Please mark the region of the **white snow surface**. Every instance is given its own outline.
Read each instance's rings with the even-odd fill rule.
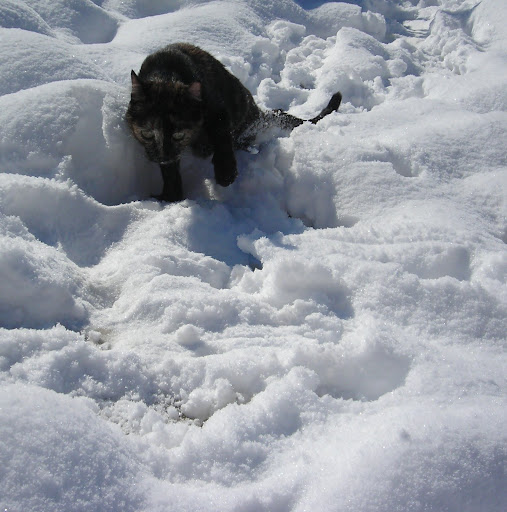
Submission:
[[[346,3],[281,0],[0,0],[0,510],[11,512],[169,511],[504,512],[507,508],[507,278],[507,3],[499,0],[367,0]],[[344,94],[341,109],[315,125],[305,124],[285,136],[267,136],[253,153],[238,153],[239,179],[225,190],[214,183],[211,162],[188,158],[184,163],[185,202],[166,205],[150,198],[162,188],[159,172],[129,133],[123,118],[130,95],[129,76],[150,52],[176,40],[194,43],[216,55],[251,91],[262,108],[284,108],[301,117],[313,117],[339,89]]]

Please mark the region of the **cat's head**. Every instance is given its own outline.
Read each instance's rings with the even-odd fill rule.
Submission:
[[[203,123],[203,114],[201,92],[201,85],[198,81],[188,85],[178,81],[166,81],[161,79],[142,81],[133,70],[131,74],[132,84],[131,100],[126,115],[126,119],[136,139],[143,145],[150,160],[159,163],[167,163],[177,161],[186,147],[190,145],[197,135]]]

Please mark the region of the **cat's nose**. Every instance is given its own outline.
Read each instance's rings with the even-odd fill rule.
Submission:
[[[178,154],[177,156],[174,152],[162,151],[161,151],[158,159],[159,163],[169,163],[174,162],[178,160]]]

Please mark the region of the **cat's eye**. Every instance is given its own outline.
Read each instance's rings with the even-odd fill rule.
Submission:
[[[155,137],[152,131],[150,130],[142,130],[140,131],[142,138],[144,138],[145,140],[149,140]]]
[[[175,132],[174,134],[173,132],[172,138],[176,141],[180,141],[184,139],[185,137],[185,133],[183,132]]]

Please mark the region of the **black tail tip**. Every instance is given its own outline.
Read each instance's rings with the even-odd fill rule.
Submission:
[[[315,124],[328,115],[335,111],[337,111],[341,103],[342,97],[341,93],[338,92],[333,95],[328,104],[327,107],[322,110],[319,115],[310,120],[311,123]]]
[[[341,103],[342,99],[342,95],[340,92],[336,92],[332,97],[329,102],[326,110],[328,109],[332,111],[337,111]]]

